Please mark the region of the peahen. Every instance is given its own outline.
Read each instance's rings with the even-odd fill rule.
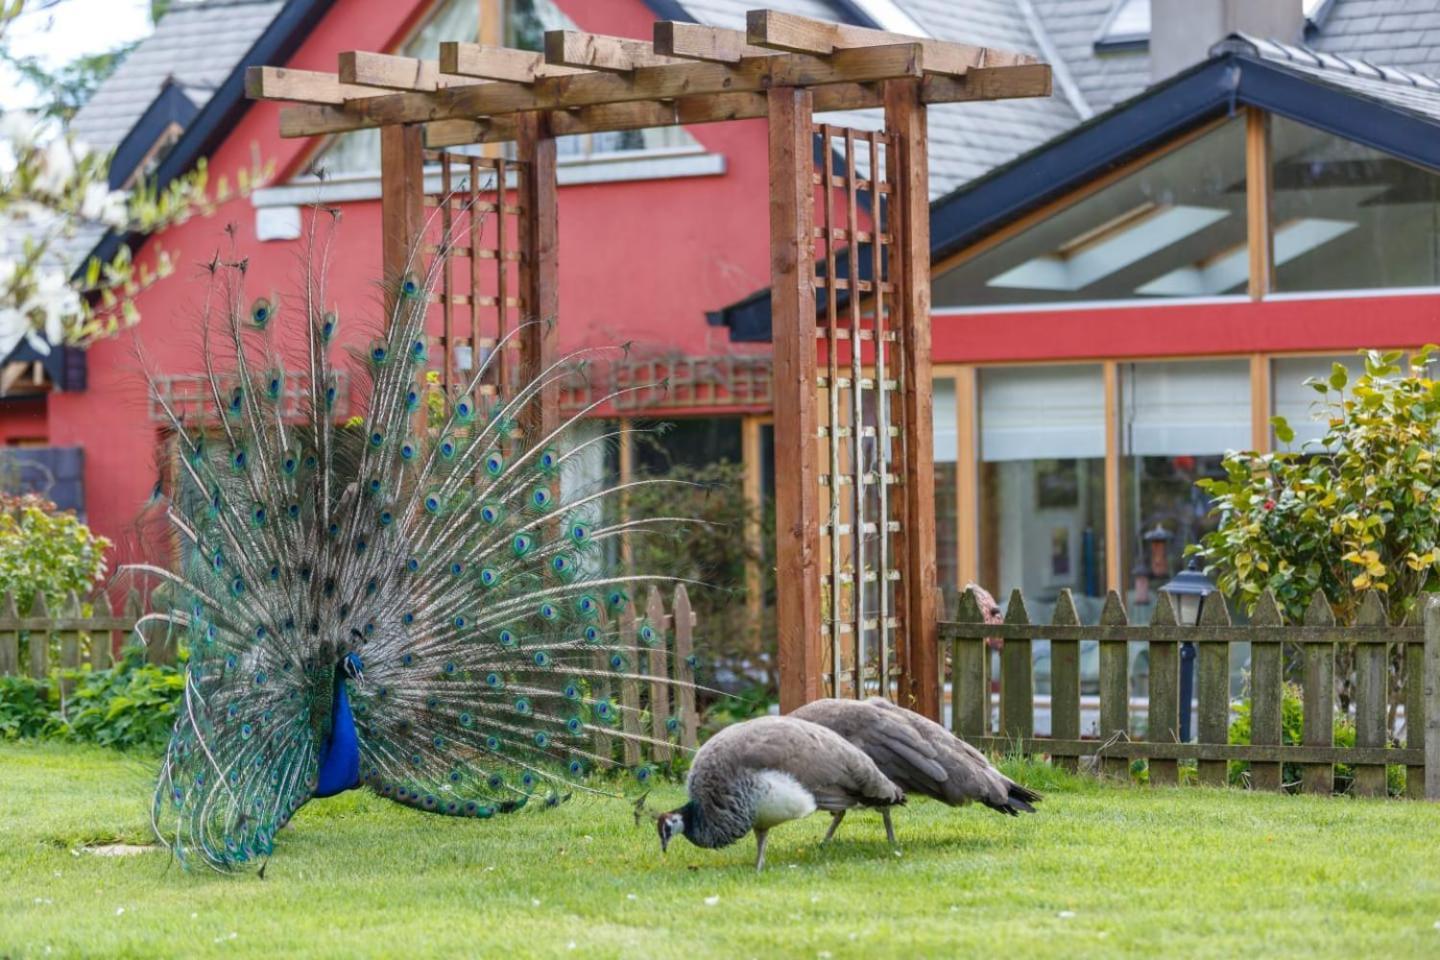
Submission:
[[[597,680],[650,680],[616,640],[616,618],[634,586],[669,577],[613,571],[606,549],[622,535],[674,526],[670,518],[606,519],[606,507],[625,487],[577,478],[579,465],[616,437],[581,432],[579,419],[612,398],[604,396],[548,433],[536,429],[540,394],[585,375],[587,357],[566,357],[510,391],[484,394],[506,352],[501,342],[459,392],[444,397],[420,382],[428,353],[425,320],[434,273],[408,273],[387,287],[385,328],[354,364],[365,416],[336,422],[338,315],[329,308],[322,269],[309,269],[295,302],[246,298],[243,262],[217,260],[201,339],[210,414],[196,423],[153,392],[177,440],[173,489],[156,501],[181,545],[178,573],[150,564],[137,569],[163,579],[174,603],[153,618],[178,626],[190,648],[183,697],[152,804],[156,832],[181,860],[227,869],[269,858],[278,832],[305,802],[363,786],[400,804],[440,814],[477,818],[558,803],[577,790],[589,790],[588,775],[613,763],[591,747],[597,730],[621,740],[620,706],[597,694]],[[287,408],[286,352],[298,364],[303,397]],[[323,263],[325,243],[312,228],[313,261]],[[659,634],[642,620],[639,639],[653,646]]]

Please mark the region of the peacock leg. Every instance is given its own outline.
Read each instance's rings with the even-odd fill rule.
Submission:
[[[768,830],[756,827],[755,832],[757,840],[757,850],[756,871],[759,872],[763,870],[765,861],[765,852],[768,836]]]
[[[892,847],[898,849],[898,845],[893,827],[891,816],[891,812],[889,808],[882,808],[882,817],[886,829],[888,841]]]
[[[838,829],[845,816],[846,811],[842,810],[832,812],[832,820],[820,846],[828,845]]]

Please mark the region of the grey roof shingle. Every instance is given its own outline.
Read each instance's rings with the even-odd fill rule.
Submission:
[[[159,23],[74,117],[69,128],[76,139],[100,150],[110,150],[117,146],[155,98],[167,78],[173,76],[197,105],[202,107],[284,5],[283,0],[192,0],[175,4]]]
[[[1307,38],[1307,44],[1316,50],[1336,53],[1377,63],[1401,65],[1423,73],[1440,74],[1440,5],[1433,0],[1334,0],[1320,29]]]
[[[1045,29],[1090,107],[1099,113],[1134,95],[1148,85],[1150,76],[1150,59],[1147,49],[1097,51],[1094,46],[1097,33],[1114,6],[1115,0],[1032,0]]]

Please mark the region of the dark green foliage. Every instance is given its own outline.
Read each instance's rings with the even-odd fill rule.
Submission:
[[[43,738],[92,743],[119,749],[159,749],[168,738],[185,680],[175,666],[148,664],[139,650],[131,650],[110,669],[95,672],[88,669],[59,671],[49,680],[36,680],[26,677],[0,677],[0,739]],[[68,698],[61,695],[58,679],[75,681]]]

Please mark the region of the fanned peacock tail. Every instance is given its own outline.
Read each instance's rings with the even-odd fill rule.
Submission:
[[[580,464],[615,436],[589,436],[576,425],[607,396],[545,434],[533,414],[542,390],[585,376],[589,356],[567,357],[507,394],[479,396],[506,352],[502,343],[475,372],[467,388],[433,408],[419,377],[428,357],[424,318],[434,276],[406,274],[387,291],[387,324],[354,371],[367,399],[364,417],[336,424],[338,373],[332,361],[340,319],[327,305],[324,277],[328,240],[313,233],[303,289],[296,298],[246,300],[243,263],[217,261],[203,329],[205,374],[213,415],[193,423],[154,393],[174,429],[177,447],[174,492],[160,504],[183,545],[180,572],[139,568],[166,581],[176,603],[162,618],[182,628],[190,649],[183,703],[160,775],[152,813],[158,835],[181,857],[224,869],[270,855],[278,831],[306,800],[363,783],[383,796],[426,811],[479,818],[560,801],[612,760],[592,752],[596,730],[624,739],[617,703],[591,695],[600,678],[654,681],[629,659],[612,626],[635,585],[668,577],[613,571],[606,545],[622,535],[674,527],[675,518],[605,521],[623,486],[576,482]],[[287,408],[287,359],[298,357],[303,397]],[[639,634],[648,643],[659,635],[643,622]]]

